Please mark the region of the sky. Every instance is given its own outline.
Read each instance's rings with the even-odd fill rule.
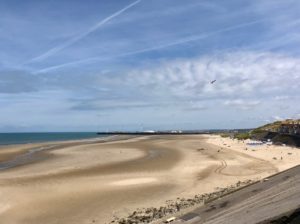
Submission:
[[[300,0],[153,0],[54,0],[50,1],[32,0],[0,0],[0,132],[79,131],[131,131],[179,129],[183,130],[249,128],[255,127],[266,123],[288,118],[300,118]]]

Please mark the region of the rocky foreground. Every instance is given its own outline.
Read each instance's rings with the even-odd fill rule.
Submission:
[[[120,218],[116,217],[109,223],[114,224],[132,224],[149,223],[162,218],[176,213],[182,210],[193,207],[199,205],[205,204],[216,199],[234,191],[240,188],[248,185],[255,182],[251,180],[247,180],[242,182],[240,181],[235,184],[225,188],[219,188],[217,191],[210,193],[196,195],[192,198],[178,198],[175,200],[170,200],[166,201],[165,205],[158,208],[154,208],[154,207],[138,209],[131,214],[125,218]]]

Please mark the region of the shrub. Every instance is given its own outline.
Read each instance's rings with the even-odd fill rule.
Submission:
[[[247,133],[238,133],[233,137],[239,140],[245,140],[250,138],[250,134],[246,132]]]
[[[221,133],[220,136],[224,138],[227,138],[231,136],[227,133]]]

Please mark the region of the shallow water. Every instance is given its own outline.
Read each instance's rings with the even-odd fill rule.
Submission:
[[[49,133],[0,133],[0,145],[22,144],[42,142],[55,141],[76,140],[93,138],[100,137],[104,137],[104,135],[99,135],[95,132],[58,132],[53,132]]]

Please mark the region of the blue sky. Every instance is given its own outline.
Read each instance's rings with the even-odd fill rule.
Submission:
[[[150,0],[71,1],[65,0],[42,1],[38,0],[0,0],[0,132],[27,131],[85,131],[108,130],[188,129],[235,128],[244,128],[253,127],[279,119],[300,117],[299,91],[300,85],[300,2],[296,0]],[[209,83],[216,79],[214,84]]]

